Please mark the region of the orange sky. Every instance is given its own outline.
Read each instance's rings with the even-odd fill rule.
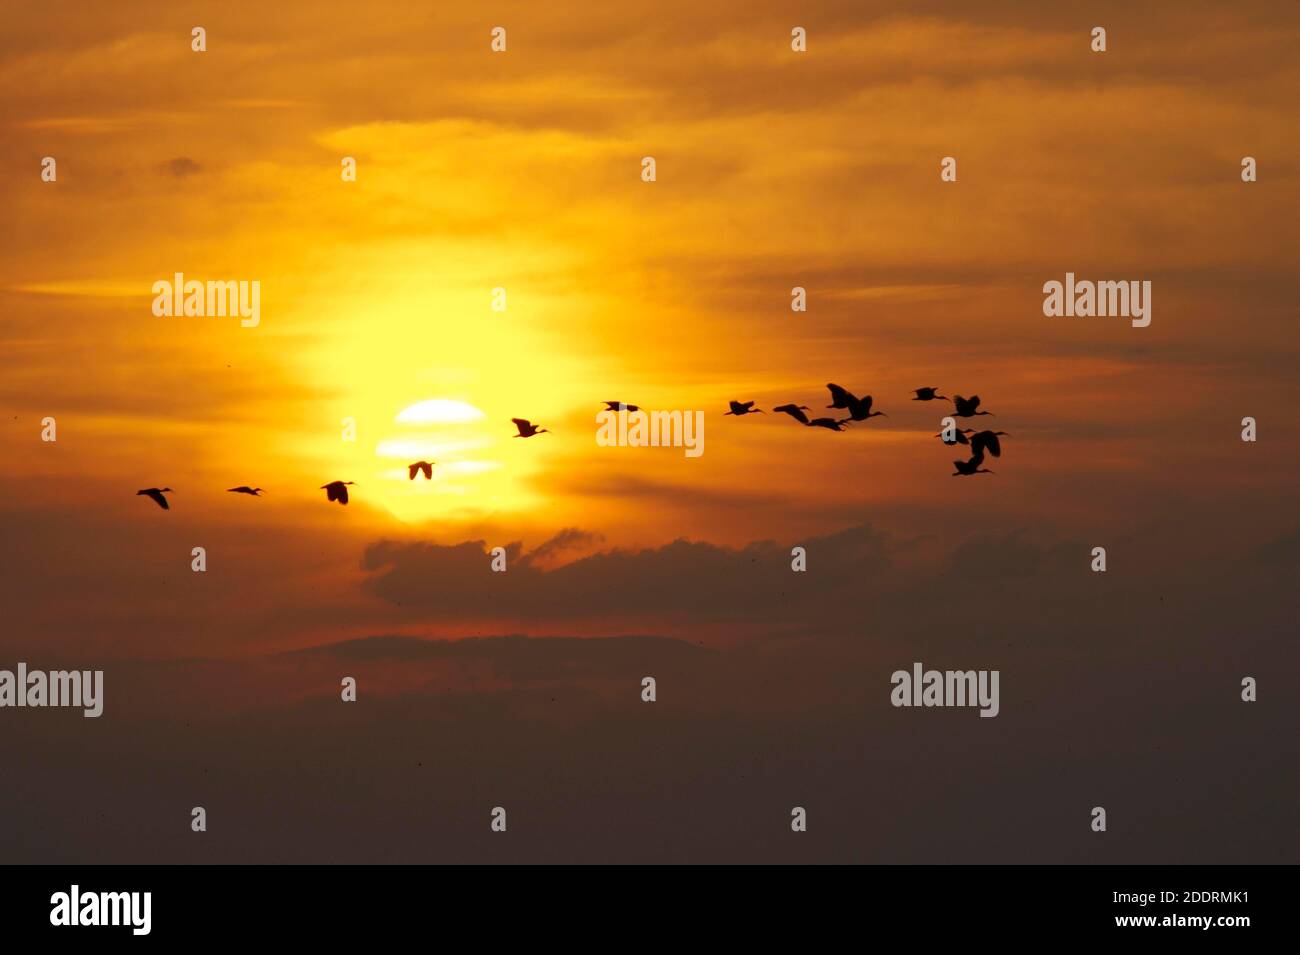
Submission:
[[[946,550],[959,528],[1028,526],[1086,538],[1143,523],[1177,524],[1225,497],[1253,502],[1221,530],[1255,543],[1294,497],[1297,216],[1295,16],[1180,5],[1176,16],[1122,3],[1081,15],[998,4],[973,17],[963,4],[854,4],[795,14],[781,4],[746,5],[746,13],[658,3],[601,12],[576,5],[503,4],[486,13],[381,2],[358,5],[140,4],[134,11],[55,4],[8,13],[3,47],[3,401],[9,504],[72,522],[94,518],[93,538],[178,534],[175,544],[227,537],[246,570],[269,558],[352,593],[357,553],[378,538],[537,546],[565,527],[582,529],[550,563],[614,547],[657,547],[682,536],[734,547],[761,539],[790,543],[870,520],[905,540],[932,536]],[[906,400],[922,384],[981,397],[1011,436],[995,477],[956,481],[935,438],[940,409]],[[596,447],[594,415],[606,398],[706,413],[705,452]],[[1070,271],[1085,278],[1152,280],[1155,317],[1145,330],[1120,320],[1044,318],[1041,285]],[[261,281],[261,321],[152,316],[150,285],[179,271],[191,278]],[[827,380],[870,394],[888,415],[842,434],[800,429],[784,417],[724,418],[728,398],[824,406]],[[413,426],[394,421],[403,408],[432,398],[466,402],[485,416],[468,424]],[[317,486],[333,478],[357,480],[349,510],[326,505]],[[416,455],[443,462],[432,484],[406,482],[400,470]],[[173,512],[160,513],[133,491],[153,484],[176,487]],[[554,429],[530,441],[511,439],[514,415]],[[1265,440],[1246,446],[1237,437],[1242,416],[1257,416]],[[264,500],[231,499],[222,489],[243,482],[268,488]],[[1094,19],[1109,29],[1108,53],[1088,50]],[[508,53],[489,52],[489,28],[508,26]],[[789,51],[791,25],[809,30],[809,52]],[[1258,157],[1259,182],[1240,182],[1241,156]],[[38,441],[43,416],[58,419],[58,445]],[[940,183],[939,160],[958,157],[958,182]],[[789,311],[793,285],[808,288],[808,312]],[[58,182],[40,181],[40,158],[57,157]],[[340,181],[340,157],[357,158],[358,182]],[[639,180],[643,155],[657,157],[658,182]],[[208,53],[190,51],[192,26],[207,28]],[[357,442],[340,440],[342,418],[356,418]],[[491,311],[491,289],[507,289],[507,311]]]

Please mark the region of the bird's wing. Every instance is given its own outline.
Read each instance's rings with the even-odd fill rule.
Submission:
[[[414,480],[421,467],[420,463],[413,463],[408,466],[408,480]]]
[[[840,408],[848,407],[849,402],[855,400],[851,392],[834,383],[828,383],[827,386],[830,392],[833,403],[833,407]]]
[[[793,407],[788,413],[797,420],[807,425],[809,419],[803,411],[797,407]]]
[[[994,457],[1000,457],[1000,441],[998,436],[993,433],[989,433],[986,437],[985,447],[992,453]]]
[[[742,405],[743,408],[748,409],[752,408],[755,403],[754,399],[746,402],[745,401]]]
[[[421,469],[422,469],[427,480],[431,480],[432,476],[432,464],[429,462],[424,462]]]
[[[972,395],[968,400],[969,405],[972,411],[973,410],[977,409],[980,403],[980,398],[976,395]]]
[[[334,501],[337,499],[339,488],[335,484],[325,485],[328,501]]]
[[[863,410],[867,412],[870,412],[872,405],[873,399],[871,395],[867,395],[860,399],[860,404]]]
[[[160,490],[156,489],[151,489],[145,493],[163,509],[169,509],[169,504],[167,500]]]
[[[338,489],[337,499],[341,504],[346,505],[349,499],[348,490],[346,486],[340,485]]]

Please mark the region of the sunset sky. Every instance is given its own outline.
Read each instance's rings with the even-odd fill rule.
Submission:
[[[842,766],[860,743],[822,732],[862,708],[888,724],[887,671],[914,661],[997,667],[1032,707],[1059,699],[1070,717],[1039,709],[1015,747],[1055,754],[1060,740],[1037,736],[1078,716],[1077,746],[1094,718],[1145,726],[1144,687],[1184,674],[1166,711],[1208,722],[1196,745],[1230,763],[1239,674],[1293,669],[1298,521],[1297,256],[1300,251],[1300,11],[1287,4],[772,3],[369,3],[14,3],[0,13],[0,439],[5,461],[2,659],[108,667],[108,716],[151,728],[189,699],[250,733],[269,706],[295,725],[336,705],[339,674],[352,673],[397,711],[443,691],[509,728],[519,713],[577,728],[603,721],[651,663],[689,688],[665,693],[677,768],[723,803],[728,786],[707,787],[709,753],[734,752],[733,726],[774,719]],[[1008,436],[993,475],[951,478],[956,453],[933,437],[950,405],[909,401],[918,386],[979,397]],[[595,416],[606,400],[705,413],[704,450],[598,447]],[[1044,317],[1042,284],[1070,272],[1082,279],[1151,281],[1153,320]],[[259,280],[261,321],[152,315],[154,281]],[[799,427],[785,416],[724,417],[729,399],[825,406],[829,381],[872,396],[883,416],[840,433]],[[607,755],[555,745],[570,761],[535,787],[558,806]],[[1120,768],[1089,754],[1153,809],[1172,776],[1141,777],[1150,755],[1136,746]],[[140,758],[198,778],[179,741],[159,735]],[[290,856],[350,822],[328,815],[303,825]],[[813,769],[758,748],[754,759],[785,782]],[[126,826],[91,854],[117,862],[141,833]],[[636,769],[613,767],[607,803],[641,789]],[[105,765],[93,770],[125,807],[144,798]],[[263,765],[213,730],[233,773]],[[1088,673],[1124,702],[1095,717]],[[1175,824],[1131,852],[1182,850]],[[470,750],[454,754],[503,781],[516,772]],[[355,480],[349,507],[326,503],[322,483]],[[176,490],[167,513],[134,491],[164,484]],[[252,821],[221,859],[255,856]],[[153,858],[189,858],[178,841],[144,842]],[[510,418],[527,417],[553,433],[516,440]],[[417,457],[439,461],[433,482],[406,480]],[[792,546],[810,549],[806,581],[788,570]],[[508,546],[511,571],[492,575],[487,551]],[[1095,545],[1110,552],[1105,580],[1087,571]],[[432,420],[397,420],[420,402],[440,402]],[[1267,803],[1233,803],[1242,820],[1268,818]],[[189,807],[191,778],[159,782]],[[1294,729],[1295,705],[1258,718]],[[191,547],[207,548],[209,571],[190,573]],[[808,52],[790,51],[791,27],[807,28]],[[1241,182],[1242,157],[1258,159],[1258,182]],[[807,288],[808,311],[791,312],[791,287]],[[940,182],[942,157],[957,158],[957,182]],[[267,489],[259,500],[224,492],[242,483]],[[1258,419],[1259,441],[1240,440],[1244,416]],[[657,182],[641,181],[641,157],[656,157]],[[488,47],[496,25],[508,29],[507,53]],[[190,51],[192,27],[207,29],[207,52]],[[356,157],[357,182],[341,181],[342,157]],[[1088,46],[1096,25],[1107,28],[1107,53]],[[40,180],[44,156],[57,159],[57,182]],[[57,443],[40,440],[44,417],[57,419]],[[715,721],[696,747],[691,717]],[[1226,836],[1208,845],[1215,859],[1235,852]],[[17,855],[49,849],[29,831]],[[71,719],[48,731],[75,746]],[[1032,856],[1032,832],[1006,858]],[[905,837],[882,853],[909,860]],[[933,747],[982,746],[945,735]],[[1270,845],[1263,828],[1237,846]]]

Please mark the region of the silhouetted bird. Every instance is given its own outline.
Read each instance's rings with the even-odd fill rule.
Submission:
[[[938,394],[936,388],[929,387],[925,388],[919,388],[914,391],[915,397],[911,400],[928,401],[937,399],[950,400],[945,396]]]
[[[850,402],[848,408],[850,415],[850,420],[857,421],[863,421],[875,416],[886,416],[884,412],[871,411],[873,399],[869,394],[859,399],[850,396]]]
[[[825,407],[831,408],[844,409],[849,407],[851,401],[855,400],[855,396],[850,392],[836,384],[828,383],[827,387],[830,391],[832,399],[832,404]]]
[[[320,487],[327,490],[327,501],[337,501],[343,505],[347,505],[349,500],[349,495],[347,489],[347,485],[351,485],[355,483],[351,481],[338,481],[336,480]]]
[[[164,493],[175,493],[169,486],[162,488],[150,488],[137,491],[137,496],[142,495],[147,496],[156,502],[159,506],[165,510],[169,509],[169,504],[167,500],[164,496]]]
[[[953,462],[956,469],[952,476],[968,476],[980,473],[995,473],[990,470],[979,468],[984,460],[983,454],[975,453],[969,461],[963,461],[957,460]]]
[[[851,419],[842,419],[838,420],[832,418],[825,417],[813,419],[807,422],[808,426],[824,428],[835,431],[840,431],[844,430],[844,425]]]
[[[607,410],[616,412],[621,410],[625,410],[629,412],[636,412],[640,410],[639,406],[624,403],[615,401],[606,401]]]
[[[254,488],[245,485],[227,489],[228,492],[245,494],[253,496],[257,496],[264,492],[260,487]]]
[[[1000,457],[1001,450],[999,436],[1008,435],[1006,431],[991,431],[985,430],[975,434],[969,439],[973,454],[982,456],[987,452],[996,457]]]
[[[534,436],[541,433],[549,433],[548,429],[535,427],[529,420],[520,418],[511,418],[519,433],[512,437],[519,437],[526,438]]]
[[[755,401],[741,402],[731,400],[729,404],[731,410],[723,415],[732,415],[741,416],[753,413],[766,413],[759,409],[753,408]]]
[[[775,412],[788,414],[797,421],[805,425],[809,424],[809,420],[804,412],[810,409],[806,406],[799,406],[792,404],[784,404],[786,405],[776,406],[772,409]]]
[[[408,479],[413,481],[422,470],[426,479],[431,480],[432,476],[432,465],[437,462],[431,462],[423,460],[408,465]]]
[[[958,444],[967,445],[970,443],[967,435],[975,433],[975,429],[971,428],[964,428],[954,432],[952,440],[948,440],[942,431],[934,436],[941,438],[945,444],[949,445]]]
[[[961,417],[966,417],[984,415],[991,415],[991,412],[976,410],[980,404],[980,400],[979,396],[973,396],[968,399],[956,394],[953,400],[955,405],[955,415]]]
[[[847,409],[850,413],[850,420],[861,421],[876,416],[886,416],[881,412],[871,412],[873,397],[869,395],[859,398],[839,385],[830,382],[827,386],[831,393],[832,403],[828,408]]]

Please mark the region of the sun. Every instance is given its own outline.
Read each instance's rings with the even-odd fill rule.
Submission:
[[[382,473],[381,477],[409,484],[412,492],[429,489],[411,483],[407,466],[418,459],[434,462],[435,476],[430,482],[435,493],[463,493],[470,489],[455,478],[485,473],[501,465],[482,456],[497,442],[482,424],[487,416],[482,410],[465,401],[443,398],[431,398],[409,405],[394,416],[395,428],[376,444],[375,454],[396,467]]]
[[[408,522],[417,522],[460,512],[498,509],[502,504],[502,494],[510,485],[510,477],[499,454],[501,435],[495,433],[485,412],[466,401],[449,398],[431,398],[412,403],[393,416],[392,425],[375,445],[375,454],[381,461],[377,498],[396,518]],[[409,464],[418,461],[432,461],[432,478],[410,477]]]
[[[404,424],[460,424],[484,419],[485,415],[481,410],[463,401],[436,398],[418,402],[403,409],[396,417],[396,422]]]

